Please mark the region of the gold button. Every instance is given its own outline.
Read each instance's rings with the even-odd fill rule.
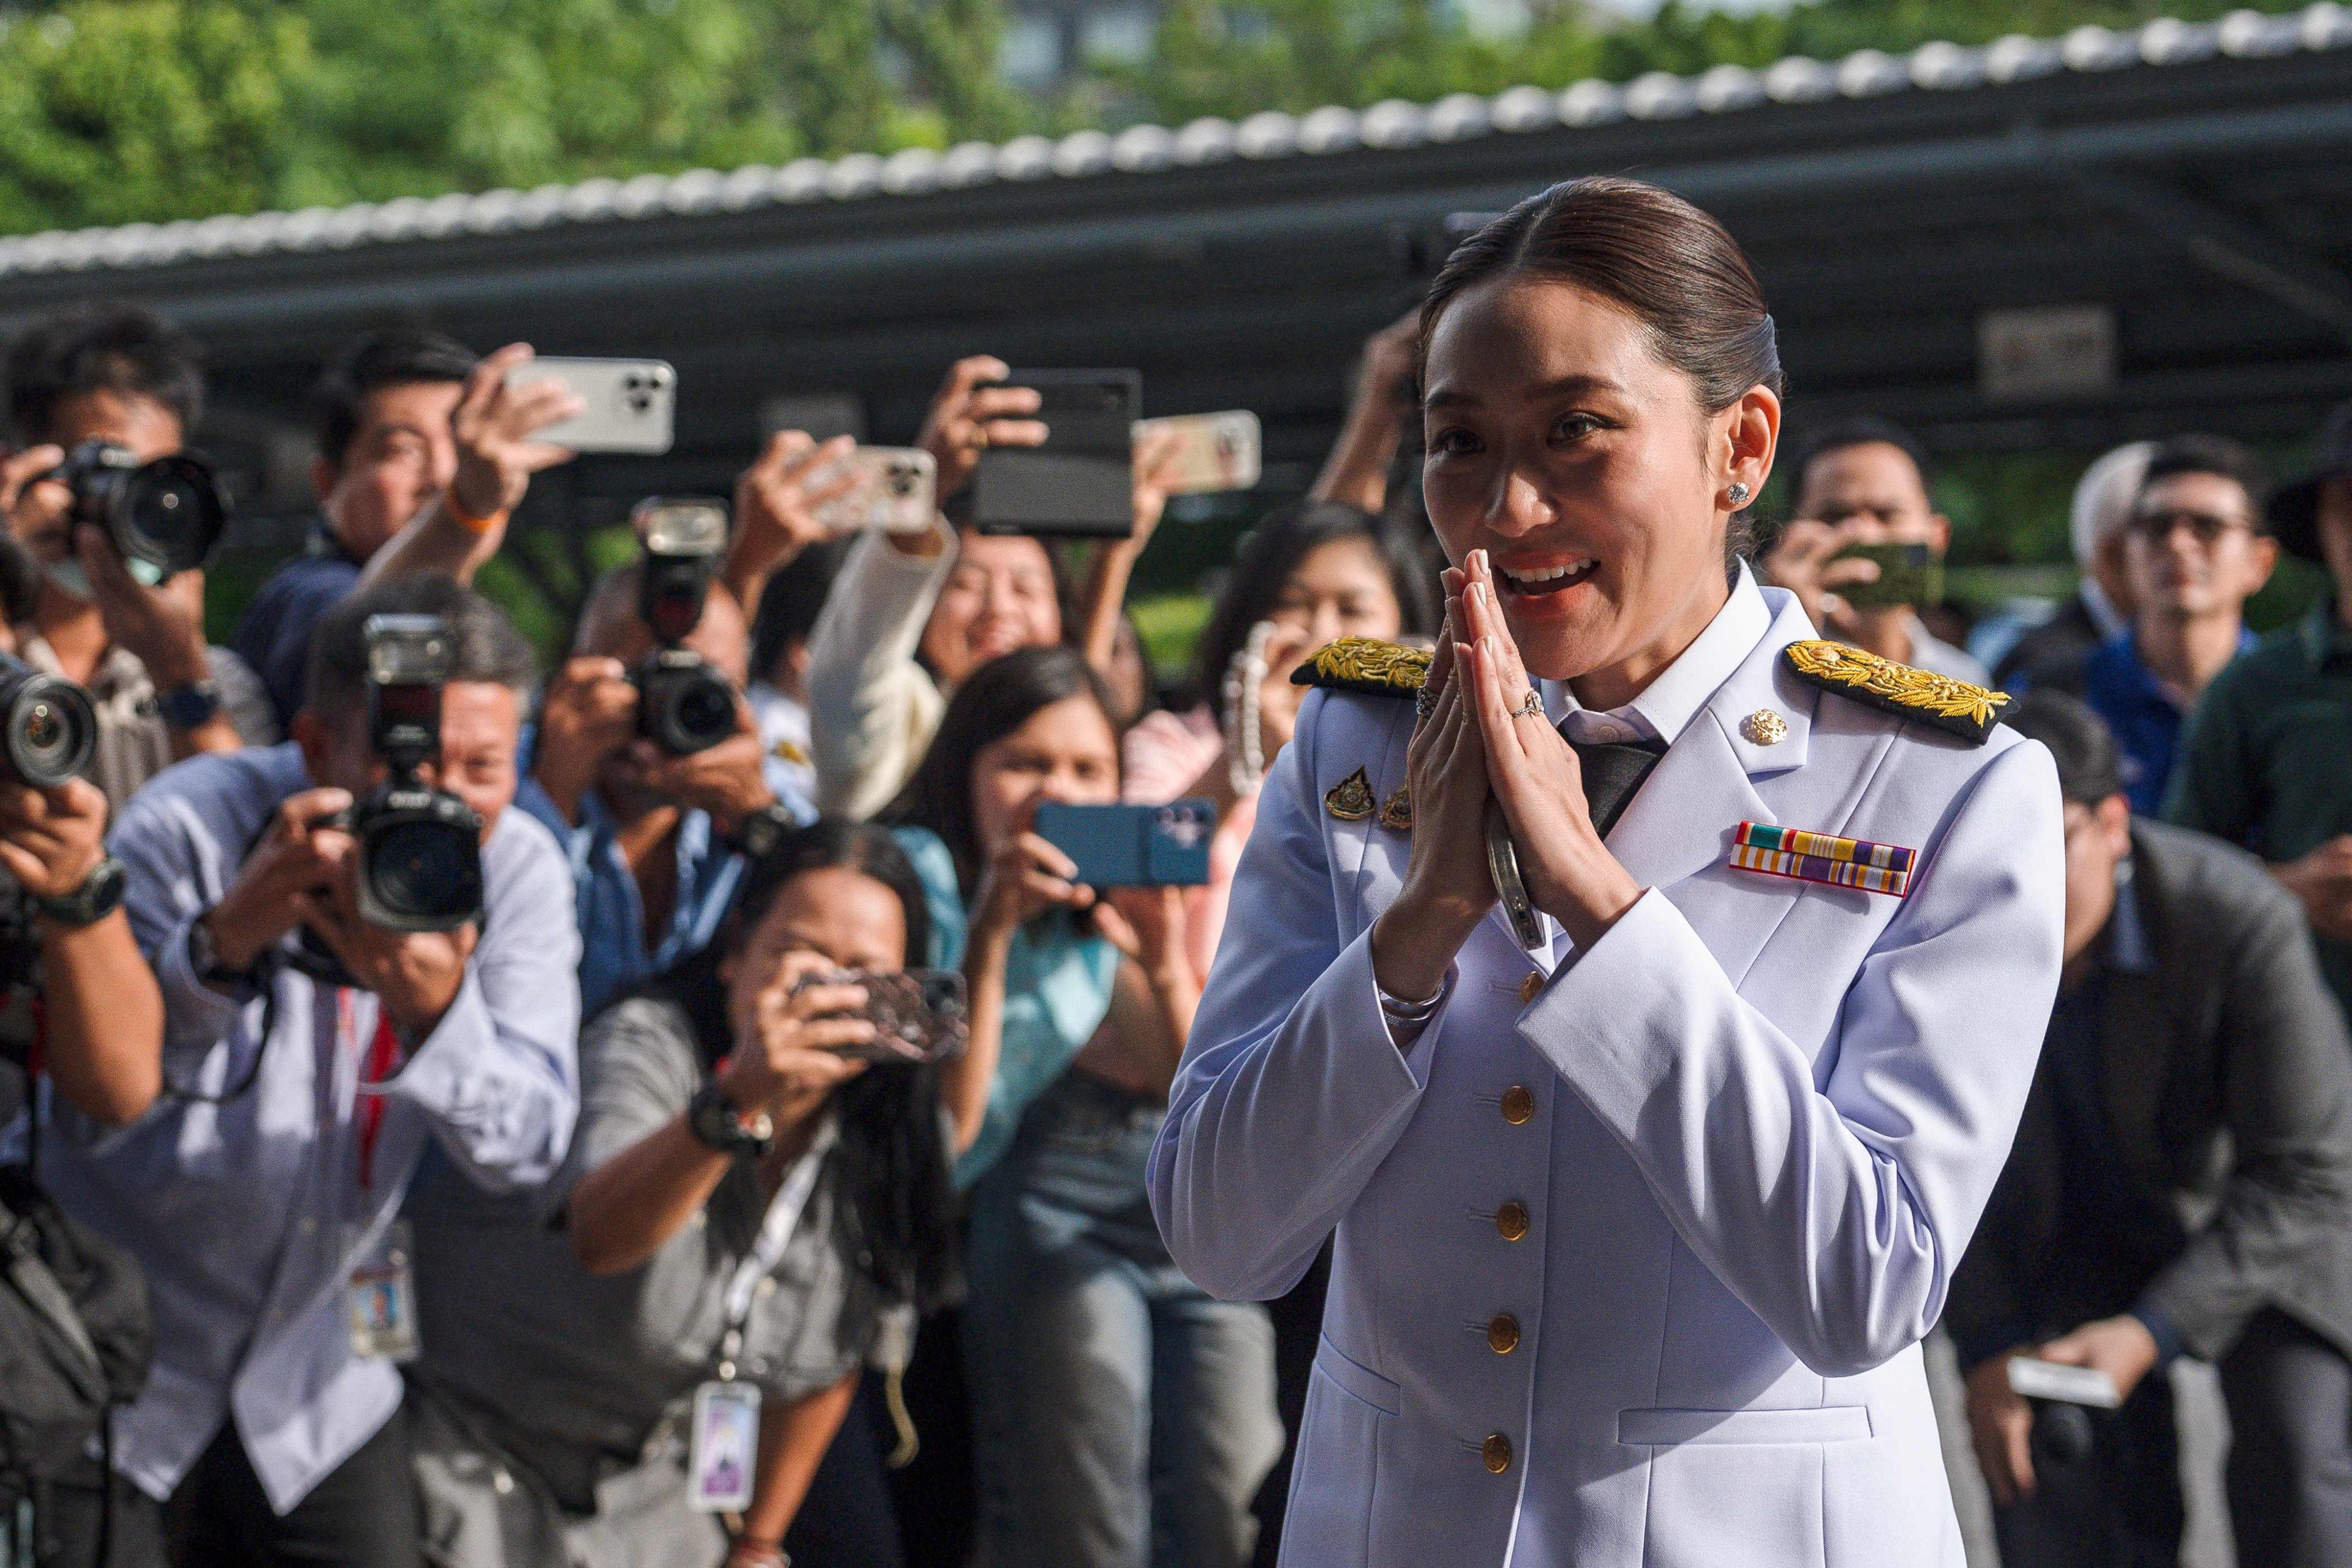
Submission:
[[[1508,1313],[1501,1313],[1493,1318],[1486,1329],[1486,1342],[1490,1349],[1496,1354],[1509,1354],[1519,1343],[1520,1331],[1516,1319]]]
[[[1505,1090],[1501,1098],[1500,1108],[1504,1119],[1513,1126],[1525,1125],[1535,1114],[1535,1100],[1532,1093],[1525,1085],[1513,1085]]]
[[[1518,991],[1518,996],[1524,1005],[1531,1003],[1542,989],[1546,977],[1542,971],[1531,971],[1523,980]]]
[[[1496,1228],[1505,1241],[1517,1242],[1526,1235],[1528,1228],[1529,1217],[1527,1208],[1516,1200],[1503,1205],[1495,1216]]]
[[[1486,1468],[1492,1473],[1501,1475],[1508,1469],[1512,1459],[1512,1446],[1507,1435],[1494,1432],[1486,1436],[1481,1447],[1482,1458]]]

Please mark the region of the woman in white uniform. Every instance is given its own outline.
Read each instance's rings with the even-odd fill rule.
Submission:
[[[1530,197],[1454,253],[1423,310],[1426,503],[1447,553],[1448,627],[1432,661],[1384,644],[1335,644],[1301,674],[1316,686],[1267,787],[1152,1164],[1154,1207],[1176,1260],[1209,1291],[1234,1299],[1281,1294],[1337,1226],[1334,1268],[1282,1552],[1286,1567],[1513,1563],[1520,1568],[1958,1564],[1961,1554],[1918,1352],[2006,1155],[2032,1078],[2060,965],[2063,870],[2059,795],[2047,752],[1995,724],[1999,696],[1820,641],[1790,595],[1757,586],[1738,557],[1741,510],[1766,482],[1781,423],[1774,328],[1745,258],[1713,219],[1663,190],[1590,178]]]

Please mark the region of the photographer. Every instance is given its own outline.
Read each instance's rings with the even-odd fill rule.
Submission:
[[[251,673],[238,659],[204,642],[202,573],[185,570],[152,587],[133,577],[104,530],[73,523],[74,491],[52,475],[77,447],[98,441],[118,444],[142,464],[180,452],[201,411],[204,385],[194,342],[145,310],[118,307],[75,311],[35,324],[11,343],[6,361],[8,411],[16,433],[29,447],[0,468],[0,502],[12,531],[45,572],[17,639],[26,663],[87,687],[98,707],[100,730],[93,775],[117,813],[141,784],[180,757],[273,741],[277,730]]]
[[[619,567],[599,581],[581,616],[572,657],[546,688],[526,764],[553,808],[525,799],[565,847],[575,882],[583,1006],[591,1016],[614,997],[702,948],[716,933],[735,890],[741,866],[731,839],[749,828],[753,837],[793,826],[807,813],[779,803],[763,769],[761,741],[740,698],[748,667],[748,631],[733,597],[715,581],[704,586],[701,611],[682,646],[705,659],[736,694],[737,731],[714,745],[681,755],[642,734],[643,689],[629,678],[656,645],[640,605],[645,563]]]
[[[349,345],[321,376],[313,392],[318,448],[310,473],[320,512],[301,554],[283,564],[263,584],[237,622],[231,646],[259,677],[280,723],[289,723],[299,704],[311,634],[320,618],[354,590],[368,562],[405,525],[430,507],[451,482],[460,458],[451,418],[478,357],[442,334],[410,328],[367,332]]]
[[[569,883],[561,855],[538,824],[511,810],[520,705],[533,672],[528,645],[488,601],[437,577],[362,591],[320,622],[292,744],[192,761],[144,791],[123,815],[110,846],[128,868],[128,916],[141,952],[118,952],[92,994],[135,996],[150,964],[164,1002],[155,1103],[127,1129],[63,1106],[42,1146],[43,1179],[77,1216],[129,1249],[146,1269],[158,1327],[156,1368],[145,1394],[115,1422],[114,1466],[151,1497],[170,1501],[178,1560],[209,1565],[305,1560],[414,1568],[419,1539],[396,1360],[415,1347],[415,1321],[397,1210],[427,1145],[478,1188],[501,1192],[541,1184],[562,1161],[576,1111],[577,937],[563,916]],[[398,802],[370,795],[391,773],[383,748],[400,732],[436,741],[413,778],[451,823],[478,824],[481,915],[452,930],[392,931],[361,917],[404,868],[377,867],[363,883],[357,844]],[[373,684],[416,675],[381,675],[371,616],[433,616],[440,688]],[[435,725],[416,718],[418,696],[438,702]],[[367,829],[343,816],[367,795]]]

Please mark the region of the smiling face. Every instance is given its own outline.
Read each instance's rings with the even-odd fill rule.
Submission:
[[[1490,552],[1508,626],[1531,674],[1573,680],[1598,675],[1601,686],[1626,700],[1687,647],[1727,600],[1724,547],[1731,481],[1761,490],[1778,427],[1778,398],[1759,386],[1717,415],[1702,408],[1693,379],[1659,358],[1646,326],[1614,302],[1569,283],[1507,273],[1464,290],[1444,309],[1430,336],[1424,376],[1425,503],[1449,558],[1458,565],[1475,549]]]

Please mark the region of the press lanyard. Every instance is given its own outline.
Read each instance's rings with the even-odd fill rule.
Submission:
[[[836,1124],[829,1114],[811,1146],[793,1163],[768,1209],[751,1249],[734,1269],[724,1298],[726,1326],[721,1343],[718,1376],[731,1383],[736,1374],[734,1361],[741,1350],[743,1327],[747,1321],[759,1281],[772,1271],[782,1259],[796,1230],[820,1173],[823,1159],[837,1135]]]
[[[372,1192],[374,1155],[385,1107],[384,1095],[359,1092],[369,1087],[383,1083],[399,1063],[399,1043],[388,1013],[380,1003],[377,1025],[360,1065],[353,1111],[357,1142],[359,1183],[363,1192]],[[338,988],[339,1035],[348,1039],[353,1032],[354,994],[348,988]]]

